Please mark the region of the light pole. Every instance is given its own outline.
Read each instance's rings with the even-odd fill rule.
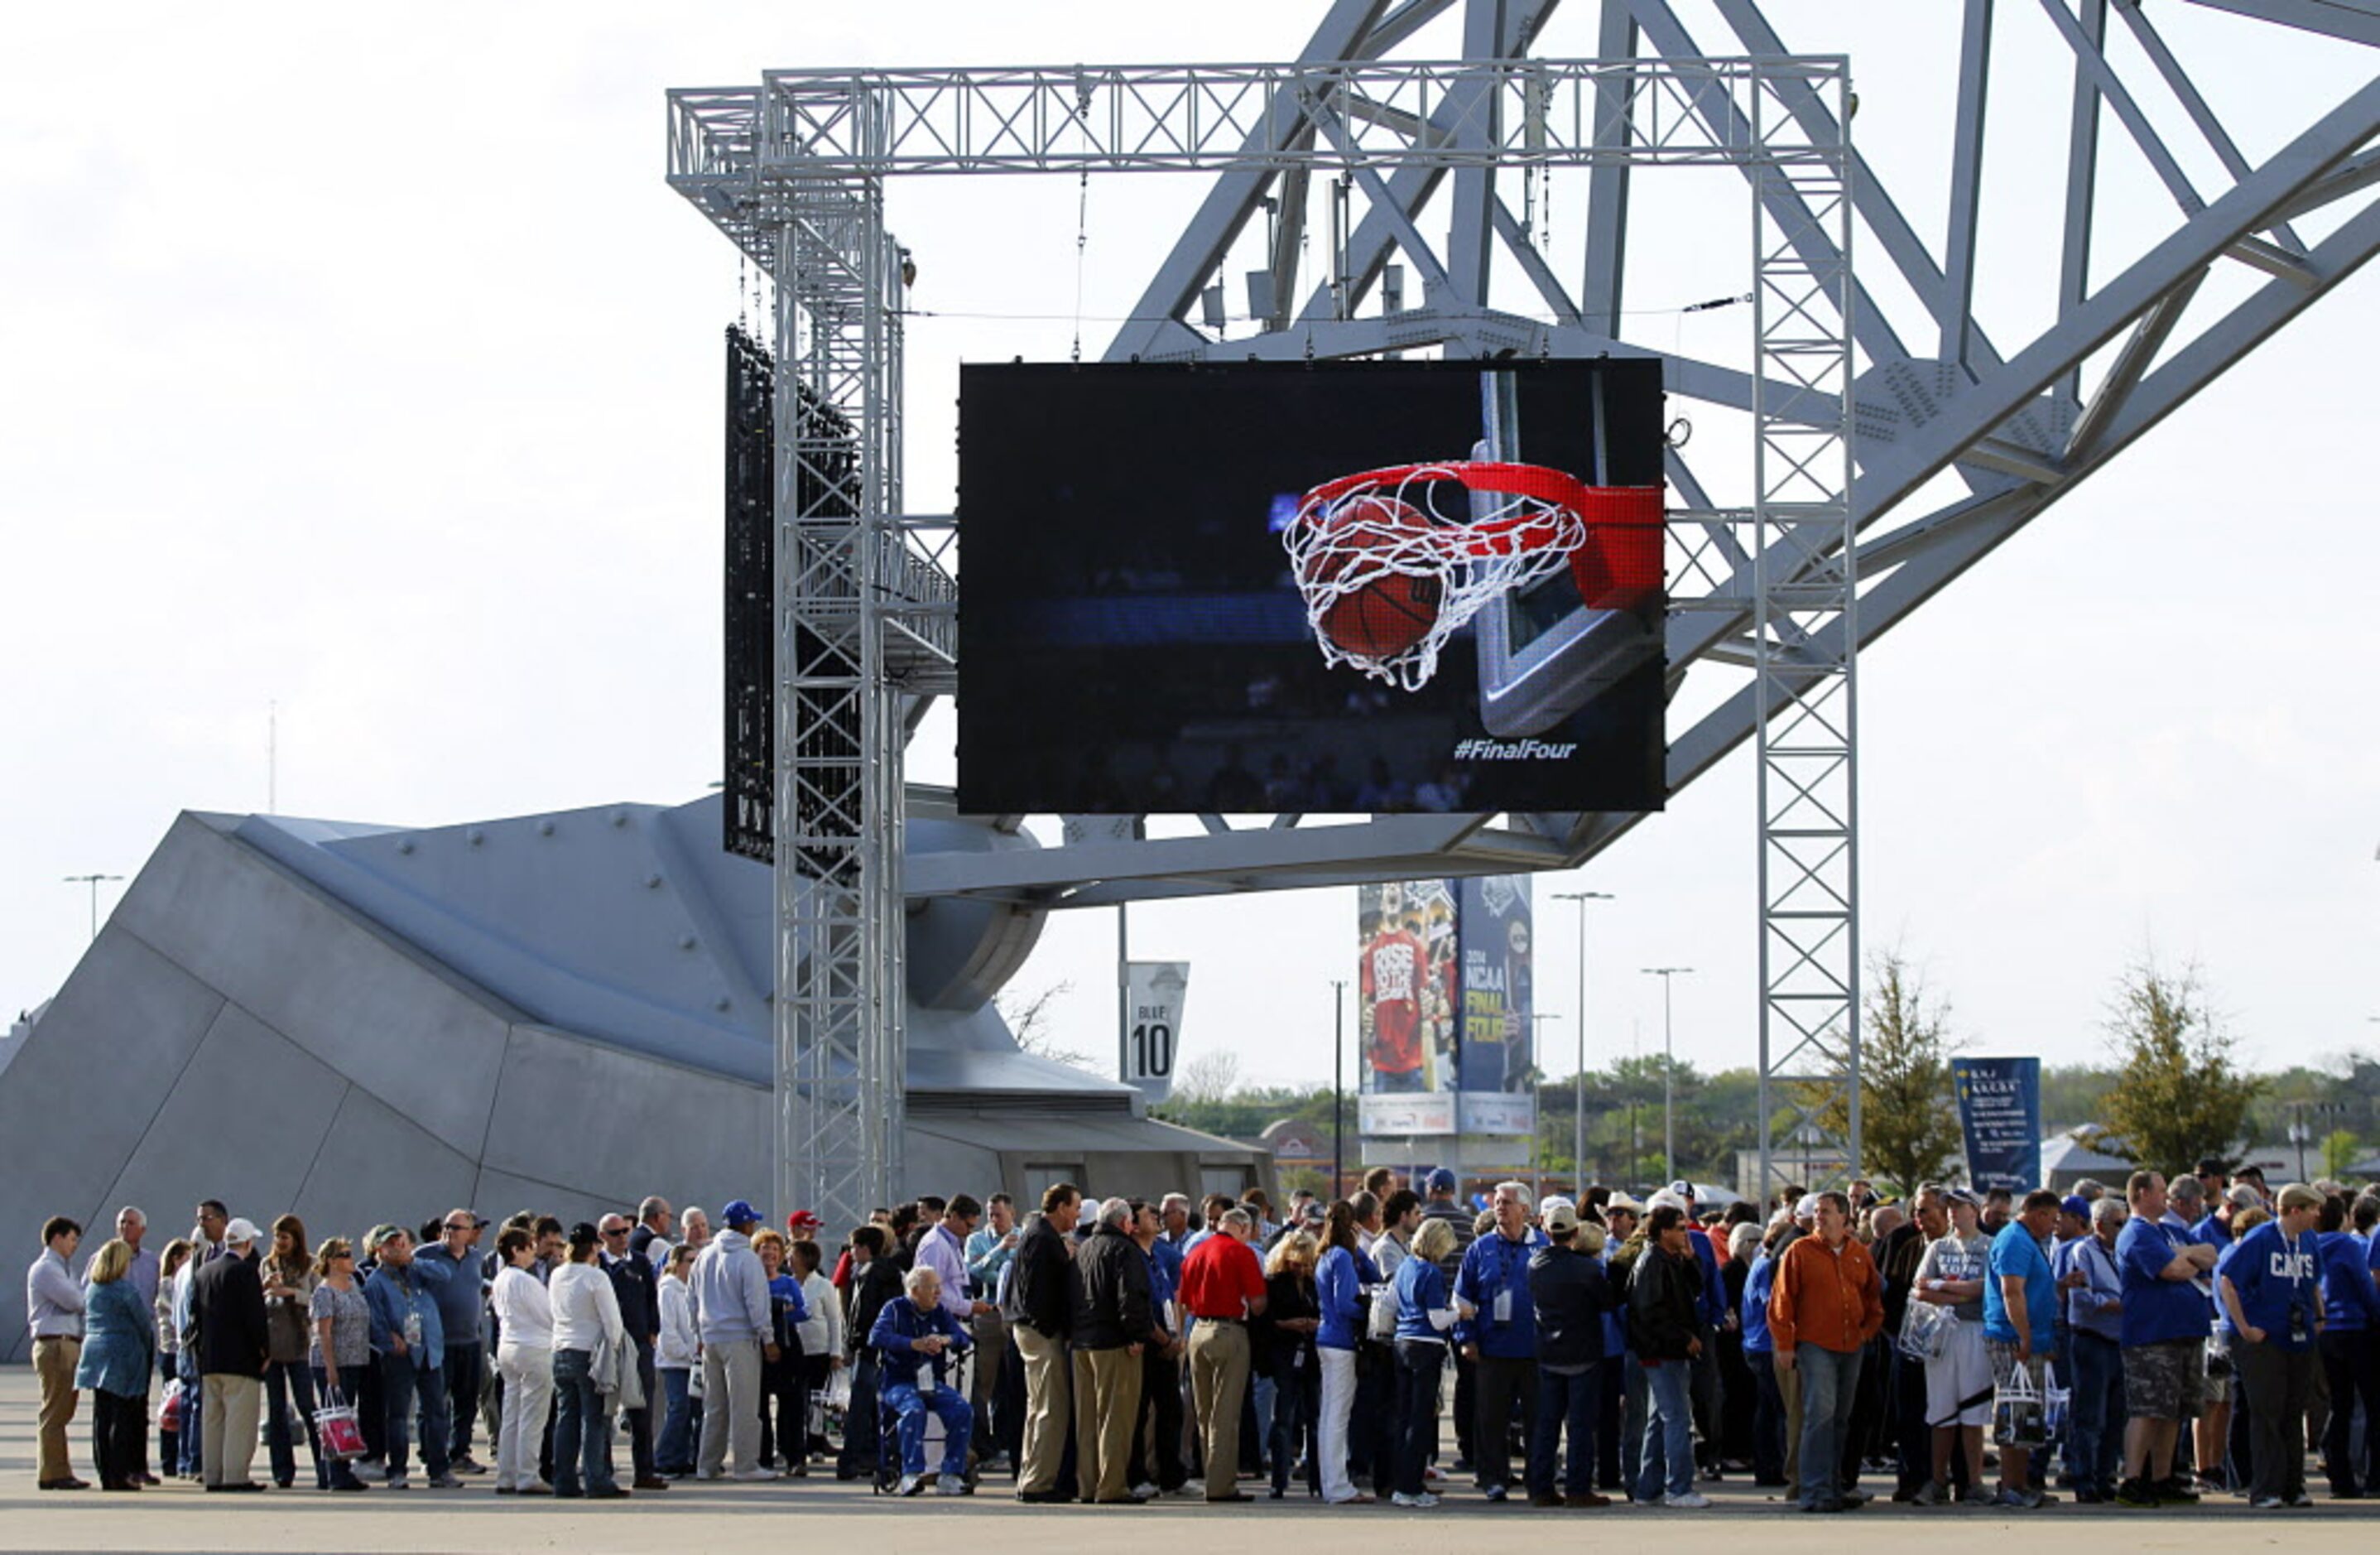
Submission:
[[[1585,1171],[1585,1155],[1586,1127],[1584,1110],[1584,1087],[1586,1061],[1586,904],[1592,901],[1615,899],[1610,893],[1596,892],[1556,893],[1554,900],[1575,902],[1578,909],[1578,951],[1576,1021],[1577,1056],[1577,1074],[1574,1080],[1573,1161],[1578,1191],[1584,1194]]]
[[[1542,1112],[1544,1087],[1544,1071],[1542,1065],[1537,1065],[1537,1077],[1534,1088],[1538,1117],[1533,1132],[1531,1159],[1536,1176],[1535,1191],[1541,1198],[1544,1193],[1544,1137]],[[1559,1020],[1560,1014],[1549,1013],[1532,1013],[1532,1054],[1544,1052],[1543,1028],[1546,1023]]]
[[[90,896],[90,930],[91,939],[95,942],[97,928],[96,904],[98,888],[101,882],[119,881],[125,877],[112,874],[92,873],[64,878],[64,882],[88,885]]]
[[[1644,974],[1661,977],[1664,992],[1664,1068],[1663,1076],[1665,1181],[1676,1181],[1674,1137],[1673,1051],[1671,1019],[1671,980],[1675,975],[1691,975],[1694,969],[1685,966],[1643,967]]]
[[[1339,1198],[1343,1177],[1343,995],[1347,979],[1331,979],[1334,994],[1333,1172],[1330,1199]]]

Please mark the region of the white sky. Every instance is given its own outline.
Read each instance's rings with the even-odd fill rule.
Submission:
[[[54,992],[85,943],[85,893],[64,875],[135,871],[179,808],[264,808],[268,705],[278,702],[281,810],[410,824],[700,793],[718,773],[720,330],[737,309],[735,256],[663,183],[663,89],[751,80],[763,67],[1287,58],[1303,44],[1315,6],[917,3],[892,15],[821,6],[74,6],[16,13],[0,69],[0,1001],[10,1014]],[[2196,958],[2256,1059],[2277,1063],[2380,1042],[2373,951],[2380,814],[2373,632],[2354,589],[2380,570],[2370,494],[2368,361],[2380,346],[2369,277],[2349,283],[1866,655],[1861,697],[1866,935],[1923,963],[1976,1050],[2094,1057],[2107,995],[2132,957]],[[1678,1051],[1709,1067],[1751,1062],[1755,1015],[1751,762],[1742,751],[1579,875],[1540,880],[1540,997],[1558,1051],[1575,1043],[1575,918],[1554,890],[1615,892],[1592,920],[1590,1049],[1660,1041],[1658,963],[1698,967],[1676,986]],[[1062,358],[1075,335],[1074,183],[1002,178],[898,188],[891,214],[922,267],[917,306],[953,314],[911,327],[909,505],[947,507],[954,364],[963,357]],[[1330,989],[1351,964],[1352,894],[1313,892],[1135,909],[1135,952],[1195,962],[1184,1056],[1228,1045],[1257,1080],[1328,1079]],[[1942,231],[1955,6],[1777,1],[1769,10],[1791,45],[1853,54],[1863,146],[1929,242]],[[2003,120],[1987,163],[1982,307],[2004,351],[2044,322],[2064,91],[2034,7],[2008,6],[1996,68]],[[2153,13],[2252,156],[2266,153],[2366,78],[2373,55],[2166,6]],[[1741,193],[1640,180],[1629,306],[1654,310],[1738,288]],[[1095,355],[1205,187],[1195,177],[1093,183],[1082,345]],[[1017,989],[1070,981],[1057,1035],[1096,1051],[1112,1041],[1112,913],[1057,917]],[[1730,355],[1740,318],[1652,314],[1627,332],[1643,344]],[[2110,167],[2110,196],[2139,220],[2101,240],[2114,265],[2172,219],[2136,170]],[[1592,54],[1592,7],[1573,4],[1540,52]],[[951,777],[946,719],[912,751],[917,777]],[[1556,190],[1554,244],[1577,243],[1578,190]],[[1706,47],[1723,35],[1689,5]]]

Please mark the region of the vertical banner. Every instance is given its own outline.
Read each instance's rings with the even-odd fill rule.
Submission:
[[[1976,1189],[2005,1188],[2020,1193],[2041,1186],[2040,1062],[2037,1057],[1955,1059],[1951,1061],[1970,1182]]]
[[[1128,962],[1127,966],[1127,1026],[1122,1080],[1140,1089],[1150,1102],[1168,1099],[1177,1056],[1189,964],[1182,962]]]
[[[1358,887],[1358,942],[1359,1133],[1372,1137],[1453,1134],[1456,1048],[1454,1020],[1455,903],[1448,881],[1433,880],[1370,884]]]
[[[1534,1098],[1528,1079],[1534,1068],[1533,926],[1528,876],[1492,876],[1462,880],[1457,888],[1461,1010],[1459,1090],[1464,1095],[1464,1133],[1526,1134],[1535,1131]]]

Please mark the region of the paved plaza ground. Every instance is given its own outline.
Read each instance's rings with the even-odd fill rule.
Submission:
[[[1907,1555],[1912,1539],[1970,1541],[2023,1523],[2019,1537],[2087,1538],[2107,1550],[2230,1549],[2242,1542],[2285,1544],[2294,1551],[2369,1550],[2380,1527],[2380,1502],[2329,1503],[2290,1513],[2252,1513],[2228,1497],[2173,1514],[2063,1505],[2030,1513],[1876,1505],[1846,1517],[1806,1517],[1745,1483],[1707,1486],[1715,1505],[1700,1513],[1617,1506],[1599,1512],[1537,1511],[1520,1503],[1494,1507],[1467,1492],[1426,1513],[1377,1505],[1330,1509],[1303,1500],[1216,1508],[1168,1501],[1141,1509],[1019,1506],[992,1479],[975,1499],[892,1500],[828,1477],[759,1485],[680,1483],[669,1491],[601,1505],[495,1497],[484,1478],[460,1492],[417,1490],[334,1497],[306,1489],[251,1497],[211,1497],[180,1481],[129,1496],[36,1491],[33,1458],[36,1382],[29,1367],[0,1367],[0,1550],[438,1550],[705,1551],[795,1536],[812,1549],[867,1549],[875,1555],[948,1551],[954,1537],[979,1550],[1012,1549],[1040,1555],[1111,1555],[1132,1549],[1232,1550],[1288,1538],[1301,1555],[1362,1555],[1475,1545],[1501,1555],[1607,1541],[1620,1549],[1709,1549],[1759,1541],[1764,1555]],[[74,1427],[75,1462],[88,1476],[88,1413],[79,1413]]]

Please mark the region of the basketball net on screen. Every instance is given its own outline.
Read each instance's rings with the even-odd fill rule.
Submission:
[[[1568,565],[1585,603],[1598,608],[1633,608],[1658,595],[1661,587],[1661,487],[1591,488],[1558,469],[1482,460],[1386,468],[1340,478],[1308,491],[1282,538],[1315,638],[1328,664],[1343,664],[1412,692],[1431,680],[1445,643],[1484,607],[1508,591],[1527,589]]]

